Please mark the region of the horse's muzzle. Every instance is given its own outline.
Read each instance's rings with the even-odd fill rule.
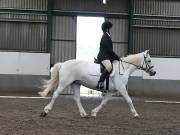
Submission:
[[[150,71],[149,74],[151,76],[155,76],[156,75],[156,71]]]

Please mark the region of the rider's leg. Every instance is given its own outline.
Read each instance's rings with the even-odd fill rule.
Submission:
[[[111,64],[110,60],[103,60],[102,63],[108,72],[111,72],[112,68],[112,64]]]
[[[103,60],[102,63],[105,68],[105,69],[101,75],[99,80],[97,86],[98,89],[102,89],[104,86],[103,85],[104,81],[106,78],[110,73],[112,69],[112,65],[110,61],[111,60]]]

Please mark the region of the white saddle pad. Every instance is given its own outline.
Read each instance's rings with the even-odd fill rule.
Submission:
[[[95,64],[97,63],[90,62],[88,66],[88,69],[89,75],[96,76],[100,76],[101,74],[100,68],[100,64]],[[113,70],[111,74],[110,73],[110,77],[113,77],[115,73],[115,69],[113,67]]]

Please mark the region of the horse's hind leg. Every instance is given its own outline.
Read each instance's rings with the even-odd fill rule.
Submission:
[[[71,85],[71,87],[74,91],[74,99],[78,107],[81,117],[86,117],[88,115],[85,111],[81,103],[80,96],[80,85],[79,84],[75,84],[75,83]]]
[[[91,111],[91,116],[96,117],[97,113],[101,110],[99,109],[103,109],[102,108],[106,103],[107,105],[107,102],[111,99],[112,95],[112,93],[107,93],[103,98],[99,106],[98,106]]]
[[[56,99],[58,98],[59,94],[61,94],[66,87],[67,86],[62,85],[62,83],[59,83],[59,85],[57,89],[53,94],[53,96],[49,104],[45,106],[44,110],[41,114],[42,117],[44,117],[48,114],[50,110],[52,110],[54,104]]]

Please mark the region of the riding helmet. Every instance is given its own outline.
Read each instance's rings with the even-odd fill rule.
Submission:
[[[103,32],[106,32],[106,30],[112,28],[113,24],[109,21],[105,21],[102,25],[101,27]]]

